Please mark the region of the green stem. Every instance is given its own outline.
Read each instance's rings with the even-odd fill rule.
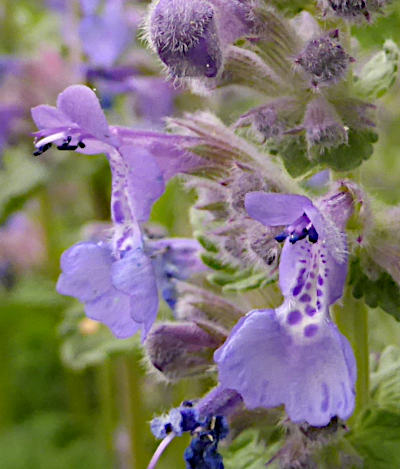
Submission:
[[[145,451],[145,437],[146,433],[143,429],[148,427],[144,413],[141,392],[142,385],[141,380],[142,371],[139,365],[139,358],[137,354],[129,354],[123,358],[122,374],[123,396],[124,417],[129,433],[130,438],[131,464],[132,469],[140,469],[146,467],[146,463],[147,455]]]
[[[114,447],[113,443],[114,433],[114,416],[113,393],[113,382],[112,363],[108,358],[104,363],[99,366],[98,371],[98,384],[100,404],[101,416],[102,432],[107,452],[111,458],[113,454]]]
[[[355,411],[349,422],[351,424],[369,402],[369,359],[368,336],[368,311],[364,302],[354,298],[350,287],[347,287],[343,300],[343,306],[337,305],[334,308],[334,316],[337,324],[341,332],[347,337],[351,344],[355,355],[357,366],[356,399],[356,404]]]

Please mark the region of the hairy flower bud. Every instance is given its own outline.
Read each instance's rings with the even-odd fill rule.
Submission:
[[[329,34],[312,40],[308,42],[303,50],[295,60],[296,64],[300,65],[303,70],[310,76],[314,86],[322,85],[328,85],[337,82],[344,77],[349,63],[352,59],[338,42],[338,29]]]
[[[183,76],[190,77],[202,76],[215,78],[222,63],[222,55],[218,35],[214,8],[208,1],[160,0],[152,12],[150,18],[150,38],[160,58],[168,67],[173,77],[179,77]]]
[[[326,13],[328,12],[348,20],[357,19],[364,16],[367,20],[370,20],[370,12],[380,12],[381,10],[388,2],[387,0],[321,0],[320,2]]]
[[[170,323],[158,324],[152,329],[147,338],[145,345],[149,359],[153,366],[158,370],[169,380],[174,380],[203,373],[212,365],[212,359],[213,351],[223,342],[224,338],[218,341],[208,333],[204,329],[193,323]]]
[[[321,153],[326,149],[336,147],[347,142],[347,131],[333,107],[322,97],[320,98],[316,98],[307,105],[306,111],[303,123],[306,133],[307,142],[310,149],[315,148]]]

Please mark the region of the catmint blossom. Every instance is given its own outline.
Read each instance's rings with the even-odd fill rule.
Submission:
[[[329,307],[342,296],[347,272],[346,238],[343,231],[346,221],[351,213],[352,201],[349,192],[340,192],[315,204],[306,196],[253,192],[246,195],[246,208],[250,216],[267,226],[286,226],[285,230],[276,239],[285,242],[281,256],[279,270],[279,284],[285,301],[277,309],[263,309],[250,311],[234,328],[226,342],[214,355],[219,369],[219,378],[221,385],[239,392],[248,408],[273,407],[284,404],[288,415],[292,421],[298,423],[305,422],[314,426],[326,426],[334,416],[347,419],[354,411],[356,368],[355,359],[350,345],[330,318]]]

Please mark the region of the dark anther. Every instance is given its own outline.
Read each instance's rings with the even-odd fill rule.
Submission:
[[[306,238],[308,234],[308,232],[307,228],[303,228],[301,233],[292,232],[289,238],[290,243],[294,244],[298,241]]]
[[[287,239],[288,234],[286,232],[282,232],[282,233],[276,236],[275,239],[277,242],[281,242],[285,241],[286,237]]]
[[[52,144],[53,143],[46,143],[46,144],[38,148],[39,149],[32,154],[35,156],[39,156],[45,152],[50,148],[51,148]]]
[[[311,243],[316,243],[318,240],[318,234],[316,230],[313,225],[309,228],[308,233],[308,238]]]
[[[85,143],[81,142],[83,141],[78,141],[78,147],[82,148],[82,149],[86,147]]]

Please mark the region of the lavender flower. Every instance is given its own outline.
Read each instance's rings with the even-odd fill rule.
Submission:
[[[88,154],[107,153],[114,176],[113,181],[116,197],[115,214],[120,223],[123,221],[121,211],[123,204],[121,200],[122,194],[128,194],[131,206],[135,213],[134,217],[138,222],[147,220],[153,202],[163,193],[166,181],[178,173],[188,171],[203,163],[201,158],[184,149],[191,144],[195,145],[198,140],[192,137],[177,136],[145,131],[137,131],[121,127],[109,126],[95,93],[87,87],[80,85],[69,86],[58,96],[56,108],[48,105],[41,105],[32,109],[33,119],[40,130],[36,134],[36,155],[40,155],[55,144],[59,150],[70,150]]]
[[[124,253],[120,259],[116,258],[110,246],[103,244],[97,244],[88,242],[75,244],[63,254],[61,260],[61,267],[63,271],[59,278],[57,285],[57,291],[62,294],[75,297],[85,304],[85,312],[88,317],[106,324],[118,338],[125,338],[134,334],[142,328],[144,338],[154,322],[158,309],[158,296],[155,276],[152,264],[140,245]]]
[[[134,30],[127,17],[127,13],[124,10],[124,0],[106,0],[103,11],[101,15],[97,15],[93,13],[97,5],[89,2],[83,2],[86,14],[81,21],[79,28],[79,33],[84,51],[87,55],[93,65],[104,67],[110,67],[128,46],[133,37]]]
[[[306,422],[315,426],[326,426],[335,415],[346,420],[354,410],[354,385],[356,377],[355,360],[350,345],[330,319],[329,307],[342,296],[347,272],[347,262],[345,236],[342,231],[351,212],[352,201],[349,192],[340,192],[314,205],[309,199],[303,196],[254,192],[246,196],[246,209],[251,216],[267,226],[287,225],[280,239],[286,239],[282,252],[279,270],[279,281],[284,300],[283,304],[274,310],[255,310],[248,313],[234,328],[225,344],[215,353],[214,358],[218,365],[221,386],[235,390],[241,394],[247,407],[274,407],[284,403],[290,419],[295,422]]]

